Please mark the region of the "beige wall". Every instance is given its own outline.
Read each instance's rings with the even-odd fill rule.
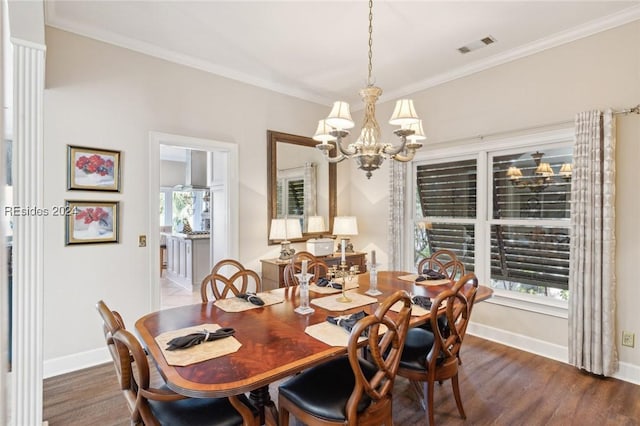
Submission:
[[[239,146],[240,206],[240,261],[259,271],[259,259],[278,256],[278,246],[267,246],[266,165],[266,130],[270,129],[296,134],[310,134],[325,107],[233,81],[51,28],[46,29],[47,50],[45,107],[45,205],[59,205],[66,199],[101,199],[121,201],[121,243],[64,247],[64,219],[59,217],[45,217],[45,309],[44,318],[45,360],[103,347],[98,317],[93,305],[101,299],[121,311],[129,326],[150,307],[150,281],[148,277],[148,248],[137,248],[137,235],[147,233],[148,131],[157,131],[235,143]],[[66,144],[122,150],[122,193],[66,191]]]
[[[487,70],[413,95],[416,108],[423,119],[428,139],[423,149],[426,153],[440,142],[572,120],[577,112],[591,109],[624,108],[637,105],[640,101],[640,20],[627,25]],[[639,178],[637,163],[640,158],[640,116],[618,117],[616,214],[617,222],[617,313],[618,343],[623,329],[633,331],[640,337],[640,324],[637,313],[640,290],[635,269],[640,258],[640,222],[637,218],[640,205],[637,189]],[[355,240],[357,247],[386,247],[386,233],[388,193],[388,169],[379,171],[367,182],[363,172],[352,168],[350,210],[358,217],[362,235]],[[567,320],[481,302],[474,312],[474,320],[483,324],[557,345],[567,347]],[[640,344],[633,349],[618,345],[621,361],[640,367]],[[383,104],[378,109],[378,120],[390,116],[392,104]],[[391,135],[390,126],[383,126],[383,133]],[[483,143],[476,138],[470,143],[479,144]],[[387,261],[384,252],[380,261]]]

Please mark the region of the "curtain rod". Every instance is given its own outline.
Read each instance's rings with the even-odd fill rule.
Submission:
[[[635,114],[633,113],[640,115],[640,104],[636,105],[636,106],[621,110],[615,111],[614,112],[615,115],[624,114],[622,115]]]
[[[436,144],[447,143],[452,143],[472,140],[475,139],[483,140],[486,138],[492,138],[492,137],[508,135],[522,132],[556,127],[575,123],[575,120],[566,120],[557,122],[544,124],[503,131],[480,135],[459,138],[436,142]],[[626,115],[635,113],[640,115],[640,104],[636,105],[636,106],[621,110],[614,110],[613,115]]]

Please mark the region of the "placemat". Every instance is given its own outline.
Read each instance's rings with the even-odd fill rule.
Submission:
[[[343,290],[327,286],[325,287],[321,287],[315,284],[309,285],[309,290],[319,294],[330,294],[339,293]],[[346,290],[354,289],[359,287],[358,281],[354,282],[352,281],[347,284]]]
[[[344,347],[348,346],[348,341],[351,334],[347,330],[337,325],[325,321],[305,328],[305,333],[331,346],[339,346]],[[357,340],[362,341],[367,338],[363,336]]]
[[[236,338],[232,336],[199,344],[185,349],[170,351],[166,351],[167,343],[173,338],[204,330],[205,329],[212,332],[220,328],[219,324],[204,324],[162,333],[155,338],[168,364],[175,366],[184,366],[215,358],[236,352],[242,345]]]
[[[360,294],[356,292],[350,291],[345,294],[352,300],[349,302],[340,302],[336,299],[340,296],[334,295],[327,296],[320,298],[312,299],[310,303],[319,307],[330,311],[339,312],[362,306],[368,305],[374,303],[378,303],[378,299]]]
[[[415,281],[420,276],[417,274],[412,274],[408,275],[399,276],[396,278],[403,280],[413,282],[418,285],[431,286],[436,286],[445,284],[449,284],[451,282],[449,279],[431,280]]]
[[[256,305],[243,299],[237,297],[233,297],[224,299],[219,299],[214,302],[215,305],[226,312],[239,312],[264,307],[283,302],[284,298],[268,292],[256,293],[258,297],[264,301],[264,306]]]
[[[411,315],[414,316],[422,316],[426,315],[430,313],[430,310],[425,309],[418,305],[413,304],[412,306]],[[393,305],[389,309],[395,312],[400,312],[400,311],[404,305],[402,301],[398,301]]]

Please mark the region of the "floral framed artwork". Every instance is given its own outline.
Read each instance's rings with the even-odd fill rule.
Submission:
[[[65,211],[68,212],[66,219],[66,236],[65,245],[95,243],[115,243],[119,242],[119,202],[111,201],[84,201],[66,200]]]
[[[67,145],[68,163],[67,167],[68,175],[67,189],[72,190],[91,190],[120,192],[120,151],[107,150]]]

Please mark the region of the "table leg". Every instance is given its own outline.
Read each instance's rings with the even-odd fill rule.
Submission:
[[[278,420],[278,412],[274,402],[270,399],[269,389],[268,385],[251,391],[249,397],[252,403],[258,408],[260,415],[260,420],[261,424],[277,426]]]

